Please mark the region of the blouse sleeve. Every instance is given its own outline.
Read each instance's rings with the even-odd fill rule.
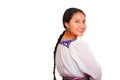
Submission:
[[[101,80],[101,69],[99,65],[96,61],[96,60],[92,54],[92,53],[89,47],[85,42],[81,41],[76,41],[70,45],[69,49],[70,55],[71,55],[73,60],[79,69],[79,71],[83,71],[82,72],[87,74],[91,76],[91,80]]]

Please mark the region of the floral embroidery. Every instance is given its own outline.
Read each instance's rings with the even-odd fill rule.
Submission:
[[[69,47],[71,43],[71,42],[75,41],[71,39],[69,40],[65,40],[60,42],[60,44],[61,44],[67,47],[68,49]]]

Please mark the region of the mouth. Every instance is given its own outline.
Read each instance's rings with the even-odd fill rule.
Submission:
[[[84,29],[80,29],[79,31],[78,29],[78,32],[83,33],[84,31]]]

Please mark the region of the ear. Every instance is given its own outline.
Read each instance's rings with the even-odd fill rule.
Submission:
[[[69,28],[69,23],[65,22],[65,25],[68,30]]]

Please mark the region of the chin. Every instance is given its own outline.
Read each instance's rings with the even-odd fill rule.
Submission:
[[[81,37],[84,35],[82,34],[77,35]]]

